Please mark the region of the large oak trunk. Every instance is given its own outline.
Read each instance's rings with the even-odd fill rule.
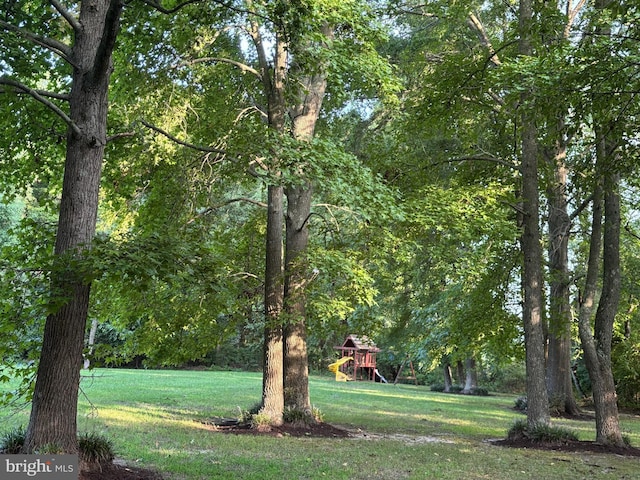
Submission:
[[[523,319],[525,338],[528,407],[527,412],[527,422],[530,428],[541,423],[549,423],[548,399],[545,378],[545,353],[542,290],[542,256],[539,226],[538,157],[537,131],[531,107],[532,97],[531,92],[523,92],[521,96],[522,113],[520,117],[521,129],[522,224],[521,245],[523,256]],[[531,44],[533,16],[533,6],[530,0],[520,1],[519,18],[520,39],[518,48],[520,55],[527,56],[533,55],[533,49]]]
[[[82,1],[72,54],[74,68],[70,100],[70,118],[75,128],[69,128],[63,185],[55,249],[57,261],[51,279],[52,304],[62,303],[62,307],[47,317],[32,404],[31,415],[25,438],[24,452],[31,452],[46,444],[54,445],[66,452],[75,452],[77,448],[77,402],[90,288],[84,273],[71,266],[72,259],[81,255],[90,245],[95,233],[101,171],[105,144],[108,101],[107,95],[111,68],[111,56],[118,27],[118,21],[122,6],[119,0]]]
[[[305,412],[307,422],[313,422],[308,383],[308,363],[306,333],[306,301],[305,288],[310,274],[306,254],[309,241],[309,221],[311,213],[312,185],[306,174],[307,165],[301,160],[297,166],[298,181],[286,188],[287,203],[286,226],[285,282],[285,307],[287,315],[287,326],[285,330],[285,405],[298,411]],[[298,141],[312,141],[316,124],[319,117],[326,87],[326,77],[321,67],[318,74],[303,76],[300,80],[300,89],[297,93],[297,101],[290,111],[293,123],[292,133]],[[330,26],[323,26],[323,33],[328,39],[334,35]],[[307,64],[306,69],[312,69]],[[302,66],[295,66],[295,70]]]
[[[284,398],[283,369],[283,329],[281,321],[283,298],[282,255],[283,190],[281,186],[270,186],[268,190],[268,204],[266,250],[265,287],[265,314],[262,412],[269,416],[271,424],[277,426],[283,423]]]
[[[568,214],[566,189],[567,181],[567,170],[563,160],[565,151],[564,145],[558,145],[547,161],[554,171],[554,181],[547,189],[549,208],[548,226],[549,230],[549,243],[548,247],[550,284],[548,340],[547,385],[551,406],[559,412],[573,415],[580,413],[573,391],[571,367],[572,332],[571,334],[572,314],[570,302],[570,279],[568,253],[569,236],[571,222]]]
[[[306,334],[306,302],[305,289],[308,273],[306,253],[309,236],[308,222],[310,212],[312,191],[309,184],[300,186],[290,187],[286,189],[288,204],[286,219],[285,294],[285,308],[287,321],[285,329],[285,353],[284,357],[285,371],[285,406],[307,413],[307,421],[312,421],[311,407],[308,384],[308,364]]]

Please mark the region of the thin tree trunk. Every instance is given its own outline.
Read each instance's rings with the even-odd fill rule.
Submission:
[[[97,317],[92,320],[87,344],[88,350],[88,354],[90,355],[93,353],[95,341],[95,336],[97,331],[98,323]],[[89,357],[84,357],[84,361],[83,368],[88,369],[90,368],[91,362]]]
[[[453,381],[452,383],[451,367],[449,361],[444,361],[443,364],[444,392],[446,393],[450,393],[451,392]]]
[[[83,273],[70,266],[72,259],[80,257],[84,249],[89,248],[95,233],[101,172],[105,146],[109,80],[111,72],[111,57],[117,33],[122,4],[120,0],[96,0],[81,2],[78,23],[75,27],[72,60],[74,66],[70,98],[70,119],[77,128],[69,128],[62,193],[55,247],[56,262],[51,281],[52,303],[63,302],[62,307],[46,319],[43,341],[32,403],[31,415],[25,438],[24,451],[31,452],[47,444],[54,445],[66,452],[77,452],[77,403],[90,289]]]
[[[527,422],[529,427],[549,423],[548,399],[545,381],[545,351],[542,292],[542,257],[539,226],[538,155],[537,131],[530,105],[532,98],[531,92],[522,92],[521,97],[521,142],[522,216],[523,230],[521,236],[521,247],[523,255],[523,318],[525,338],[527,382]],[[534,52],[531,44],[533,17],[533,9],[531,0],[521,0],[519,11],[519,53],[524,56],[531,56]]]

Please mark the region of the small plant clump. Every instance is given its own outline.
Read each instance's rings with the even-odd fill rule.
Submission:
[[[537,424],[531,428],[527,424],[526,420],[517,420],[508,432],[508,440],[515,440],[526,439],[536,443],[565,443],[579,440],[577,435],[569,429],[544,423]]]
[[[106,465],[110,464],[114,458],[113,444],[109,439],[96,433],[82,433],[78,439],[78,445],[80,461],[85,464],[91,467],[97,467],[101,468]]]
[[[0,454],[16,454],[20,453],[25,441],[26,430],[24,426],[18,426],[0,434]]]
[[[514,409],[520,412],[526,413],[528,404],[527,401],[527,397],[525,396],[520,396],[515,400]]]
[[[255,429],[261,432],[266,432],[270,431],[272,426],[271,423],[272,419],[268,414],[262,413],[257,413],[250,416],[250,422],[251,428]]]
[[[314,419],[317,423],[323,423],[324,421],[324,415],[322,411],[317,407],[316,406],[312,406],[312,415]]]
[[[65,453],[63,448],[59,445],[55,443],[48,443],[41,446],[37,449],[35,453],[39,454],[50,455],[56,455]]]
[[[471,390],[469,394],[471,395],[480,396],[489,396],[489,392],[486,388],[480,387],[476,387],[472,389]]]
[[[293,407],[286,407],[284,413],[284,421],[289,424],[296,425],[304,426],[315,423],[316,421],[315,417],[311,411],[307,410],[303,410]]]

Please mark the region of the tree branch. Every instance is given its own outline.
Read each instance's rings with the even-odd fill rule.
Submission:
[[[162,6],[160,0],[141,0],[146,4],[150,6],[160,12],[164,14],[172,14],[177,12],[183,8],[189,5],[201,2],[202,0],[187,0],[183,2],[178,4],[172,8],[166,8]]]
[[[0,84],[7,85],[19,90],[22,91],[41,103],[51,110],[63,120],[79,137],[82,133],[80,129],[66,113],[56,105],[50,101],[37,91],[19,82],[10,79],[3,76],[4,77],[0,77]]]
[[[82,27],[75,17],[68,9],[57,0],[49,0],[50,4],[61,14],[73,29],[75,32],[80,31]]]
[[[479,38],[482,45],[489,51],[490,55],[490,61],[496,66],[500,66],[501,62],[494,48],[482,23],[479,19],[474,13],[470,13],[467,20],[469,25],[477,34]]]
[[[234,66],[240,69],[241,71],[250,73],[256,76],[260,80],[262,80],[262,76],[260,72],[249,66],[243,63],[230,59],[226,58],[214,57],[205,57],[183,62],[176,66],[179,67],[201,63],[213,62],[214,63],[226,63]]]
[[[505,166],[511,169],[516,169],[517,165],[506,161],[498,157],[486,154],[480,154],[476,155],[472,155],[448,159],[444,161],[432,163],[428,166],[432,167],[444,164],[451,163],[460,163],[470,161],[479,161],[495,163]]]
[[[594,194],[592,193],[574,210],[570,216],[570,221],[572,221],[594,200]]]
[[[218,209],[233,203],[244,202],[252,204],[262,208],[268,208],[266,203],[249,198],[245,197],[240,197],[238,198],[230,199],[218,205],[212,206],[206,209],[192,218],[187,222],[187,225],[193,223],[199,218],[205,216]]]
[[[565,39],[569,37],[571,28],[579,12],[582,8],[586,2],[586,0],[578,0],[578,1],[574,8],[571,8],[571,0],[567,1],[566,9],[567,21],[563,34]]]
[[[122,132],[107,137],[106,141],[107,143],[121,138],[128,138],[133,137],[137,134],[134,132]]]
[[[56,40],[46,37],[41,36],[0,19],[0,29],[11,31],[36,44],[43,47],[61,57],[65,61],[73,66],[75,66],[71,60],[71,50],[69,46]]]
[[[142,119],[140,122],[146,127],[164,136],[173,142],[191,149],[204,152],[222,154],[228,153],[224,150],[211,147],[197,145],[181,140],[160,128],[149,123]]]
[[[55,92],[45,91],[46,90],[33,89],[33,91],[44,97],[55,99],[63,101],[69,101],[69,95]],[[0,88],[0,94],[4,93],[8,93],[10,91],[17,94],[26,93],[22,91],[16,93],[15,89],[10,89],[12,90]]]

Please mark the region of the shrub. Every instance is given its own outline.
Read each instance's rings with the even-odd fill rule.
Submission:
[[[562,443],[578,440],[577,435],[572,431],[564,427],[554,426],[550,424],[540,423],[531,428],[527,424],[527,420],[517,420],[508,432],[508,439],[513,440],[525,439],[538,443]]]
[[[114,457],[113,444],[109,439],[96,433],[84,433],[78,436],[78,445],[80,461],[91,466],[96,466],[101,467],[112,462]]]
[[[520,396],[515,400],[514,409],[521,412],[526,413],[527,409],[527,405],[528,405],[526,396]]]
[[[24,426],[20,426],[9,430],[0,434],[0,453],[5,454],[18,454],[23,446],[25,440],[26,430]]]
[[[302,410],[298,408],[292,407],[286,407],[284,413],[284,421],[291,424],[296,425],[305,426],[314,423],[315,419],[313,413],[307,410]]]
[[[252,415],[251,414],[251,418],[250,422],[251,428],[255,429],[261,432],[266,432],[271,430],[271,417],[264,413],[257,413]]]
[[[471,395],[478,396],[487,396],[489,395],[489,391],[485,388],[481,387],[477,387],[472,389],[471,390],[469,394]]]
[[[47,443],[38,448],[34,453],[41,454],[52,455],[56,455],[65,453],[63,448],[59,445],[55,443]]]
[[[312,406],[312,415],[314,419],[317,423],[323,423],[324,421],[324,415],[320,409],[318,407]]]

